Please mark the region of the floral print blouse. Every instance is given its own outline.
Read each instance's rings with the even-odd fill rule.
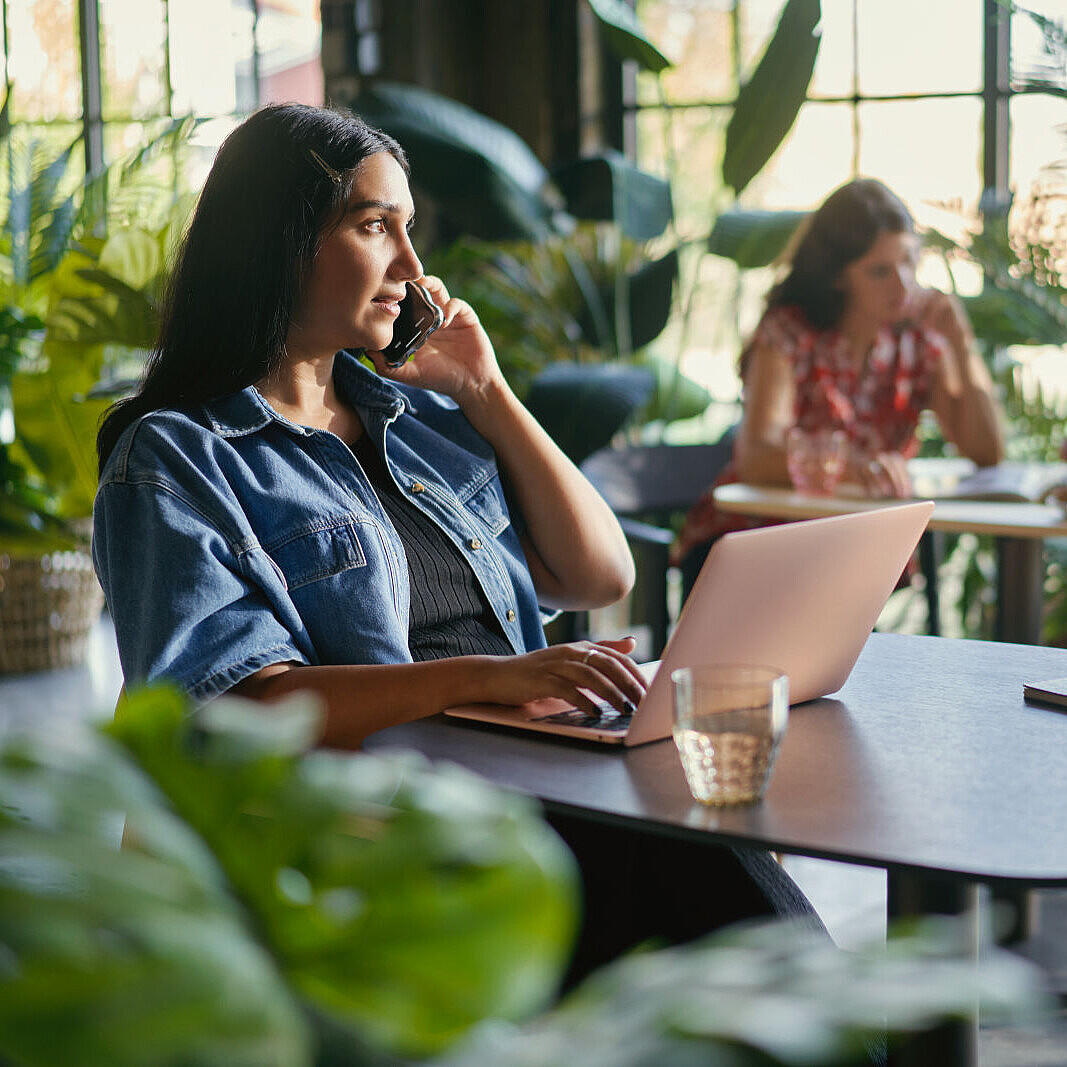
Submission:
[[[793,368],[795,386],[794,423],[806,429],[824,428],[844,430],[854,449],[873,456],[880,452],[894,452],[911,457],[918,448],[916,430],[921,412],[929,406],[937,366],[946,346],[940,335],[906,323],[883,329],[877,336],[862,370],[856,367],[846,339],[835,329],[815,329],[796,307],[780,306],[766,311],[753,337],[752,347],[770,347],[787,354]],[[761,520],[719,512],[711,495],[716,486],[738,480],[736,461],[732,461],[690,510],[671,551],[672,562],[679,563],[694,547],[717,538],[727,531],[766,524]]]

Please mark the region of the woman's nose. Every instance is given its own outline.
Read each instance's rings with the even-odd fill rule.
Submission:
[[[413,279],[421,277],[424,272],[422,264],[406,231],[402,240],[402,244],[398,251],[395,267],[403,280]]]

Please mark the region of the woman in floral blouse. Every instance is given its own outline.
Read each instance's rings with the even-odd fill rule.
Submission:
[[[787,276],[770,291],[766,312],[741,356],[744,408],[731,462],[715,484],[734,481],[789,486],[785,443],[789,428],[842,430],[849,443],[845,480],[872,496],[907,496],[911,492],[905,461],[917,451],[916,427],[922,410],[929,408],[937,415],[944,437],[978,465],[992,465],[1003,459],[1003,435],[990,377],[976,350],[970,325],[958,300],[938,291],[919,288],[914,280],[919,243],[909,211],[891,191],[876,180],[857,179],[839,188],[814,212],[795,249]],[[727,531],[759,523],[716,510],[710,488],[691,510],[672,549],[673,562],[693,574],[713,541]]]

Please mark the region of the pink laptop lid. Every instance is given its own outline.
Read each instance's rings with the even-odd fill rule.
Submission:
[[[928,500],[726,534],[713,546],[683,609],[655,677],[624,740],[629,746],[671,735],[670,672],[676,668],[714,662],[743,662],[771,665],[788,673],[791,703],[800,703],[835,692],[843,685],[926,526],[935,505]]]

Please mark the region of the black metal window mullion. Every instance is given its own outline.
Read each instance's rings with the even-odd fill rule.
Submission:
[[[983,0],[983,206],[1000,205],[1009,194],[1010,140],[1010,11],[998,0]]]
[[[80,57],[82,93],[82,124],[86,174],[95,175],[102,172],[105,164],[104,149],[102,103],[102,84],[99,13],[97,0],[78,0]]]

